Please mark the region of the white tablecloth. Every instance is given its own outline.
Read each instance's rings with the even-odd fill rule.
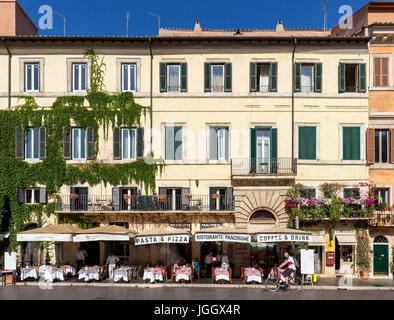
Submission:
[[[129,281],[129,277],[131,270],[130,266],[125,268],[120,268],[115,270],[114,273],[114,282],[118,282],[118,281],[122,280],[126,282]]]
[[[99,281],[100,279],[100,275],[99,270],[90,268],[88,269],[81,269],[78,273],[78,278],[79,280],[84,279],[84,281],[89,282],[90,280],[94,280]]]
[[[43,277],[44,277],[44,276],[47,271],[47,270],[51,270],[52,268],[51,266],[43,265],[39,267],[39,269],[38,274],[40,278]]]
[[[74,276],[76,275],[76,271],[74,267],[70,265],[65,267],[67,268],[64,271],[64,275],[66,275],[70,274]]]
[[[260,283],[262,283],[262,279],[261,276],[251,275],[253,276],[247,276],[246,282],[248,283],[254,281]]]
[[[215,276],[215,281],[223,280],[228,281],[230,281],[229,276],[227,275],[220,274]]]
[[[21,275],[21,280],[24,281],[26,279],[31,278],[38,279],[38,275],[36,269],[32,268],[22,268],[20,269]]]
[[[157,274],[155,275],[152,271],[148,270],[144,270],[143,280],[149,279],[151,283],[158,281],[163,282],[163,275],[161,274]]]
[[[55,280],[65,281],[64,280],[63,270],[59,268],[50,268],[52,269],[47,269],[44,275],[44,279],[49,282],[53,282]]]
[[[189,276],[185,274],[178,274],[175,279],[176,281],[177,282],[181,280],[191,281],[190,280],[190,276]]]

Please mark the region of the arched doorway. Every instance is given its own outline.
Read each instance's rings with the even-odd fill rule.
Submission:
[[[389,242],[387,238],[383,236],[379,235],[374,238],[373,250],[374,254],[374,275],[383,275],[387,276],[389,273]]]

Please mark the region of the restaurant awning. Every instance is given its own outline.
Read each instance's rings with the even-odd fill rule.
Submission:
[[[202,230],[196,232],[194,238],[196,242],[225,242],[246,243],[251,243],[251,236],[248,232],[240,230],[227,228],[209,228],[211,229]]]
[[[81,242],[102,241],[128,241],[134,236],[135,232],[125,228],[118,226],[114,225],[106,226],[84,230],[82,230],[72,238],[74,242]]]
[[[336,235],[337,240],[340,246],[341,245],[345,245],[352,246],[357,245],[357,241],[354,235]]]
[[[190,239],[190,231],[181,229],[179,230],[169,230],[162,228],[158,228],[160,229],[155,229],[142,232],[136,235],[134,239],[135,246],[155,244],[167,244],[165,243],[174,244],[184,244],[189,243]]]
[[[308,243],[310,247],[311,246],[325,246],[326,244],[326,239],[324,235],[312,235],[312,240]]]
[[[288,242],[307,242],[309,243],[312,239],[312,235],[310,232],[301,230],[276,227],[275,228],[271,228],[256,234],[258,244],[259,243],[267,243]]]
[[[82,231],[82,229],[66,224],[61,224],[59,225],[50,225],[40,228],[38,228],[18,233],[17,236],[17,242],[40,242],[42,241],[47,242],[73,242],[73,235],[74,235]]]

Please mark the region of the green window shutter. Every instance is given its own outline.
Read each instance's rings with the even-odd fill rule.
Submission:
[[[271,131],[271,145],[270,143],[271,151],[271,173],[277,173],[278,169],[278,129],[276,128],[272,128]]]
[[[210,127],[209,132],[210,130],[210,160],[218,160],[218,155],[217,137],[217,128],[215,127]]]
[[[175,127],[174,130],[174,146],[175,152],[174,156],[175,160],[181,160],[183,159],[182,140],[183,142],[182,135],[182,127]]]
[[[338,72],[338,87],[339,93],[344,93],[346,90],[346,73],[345,64],[343,63],[339,63]]]
[[[322,63],[316,63],[315,66],[315,92],[322,92]]]
[[[270,91],[273,92],[277,92],[278,78],[278,63],[276,62],[274,62],[270,64],[270,82],[269,80],[270,86]]]
[[[18,193],[18,203],[21,204],[25,203],[26,202],[25,195],[25,189],[21,188],[19,188],[17,189]]]
[[[228,140],[229,134],[229,129],[227,128],[225,128],[225,158],[227,162],[229,158],[229,138]]]
[[[232,90],[232,63],[225,63],[224,68],[225,75],[224,84],[224,91],[227,92],[231,92]]]
[[[93,160],[94,158],[94,129],[92,128],[88,128],[86,129],[87,133],[87,160]]]
[[[211,64],[209,63],[204,63],[204,91],[207,92],[211,92]]]
[[[316,127],[299,127],[299,159],[306,160],[316,160]]]
[[[18,159],[24,159],[25,157],[25,139],[24,128],[22,127],[16,127],[15,130],[15,157]]]
[[[361,159],[360,148],[360,127],[353,127],[352,134],[353,147],[352,150],[352,156],[353,160],[359,160]]]
[[[343,127],[343,160],[351,160],[351,131],[350,133],[351,128],[345,127]]]
[[[251,62],[250,63],[250,92],[256,92],[257,90],[257,63]]]
[[[359,86],[358,91],[361,93],[365,93],[366,91],[366,64],[364,63],[360,63],[358,66],[359,70],[358,75],[359,73]]]
[[[165,127],[165,160],[174,160],[175,149],[174,144],[174,127],[172,126],[167,126],[169,127]]]
[[[160,65],[160,92],[166,92],[167,90],[167,64],[161,62]]]
[[[294,66],[295,71],[294,72],[294,78],[295,76],[294,83],[294,91],[296,92],[300,92],[301,90],[301,64],[299,63],[295,63]]]
[[[256,144],[257,132],[256,128],[251,128],[250,131],[250,171],[252,172],[256,172]]]
[[[39,159],[41,159],[42,160],[46,158],[46,127],[40,127],[39,130]]]
[[[137,159],[140,159],[144,157],[144,128],[142,127],[138,128],[137,129],[137,146],[136,144],[137,150]]]
[[[119,127],[114,127],[113,130],[113,156],[114,160],[121,160],[121,135],[120,133],[121,131]]]
[[[360,127],[343,127],[343,160],[360,160]]]
[[[187,63],[182,63],[180,64],[181,74],[181,92],[187,92]]]
[[[71,160],[71,129],[63,128],[63,158],[66,160]]]

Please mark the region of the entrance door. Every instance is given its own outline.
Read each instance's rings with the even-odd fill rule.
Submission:
[[[70,189],[70,193],[74,195],[78,195],[75,197],[70,199],[71,211],[87,211],[88,209],[88,188],[86,187],[71,187]]]
[[[388,241],[385,237],[381,236],[379,236],[375,238],[374,243],[374,274],[377,275],[388,275],[389,269],[388,271],[389,265],[389,250]]]
[[[257,173],[269,174],[270,170],[270,130],[264,129],[258,129],[256,133],[256,167]]]

